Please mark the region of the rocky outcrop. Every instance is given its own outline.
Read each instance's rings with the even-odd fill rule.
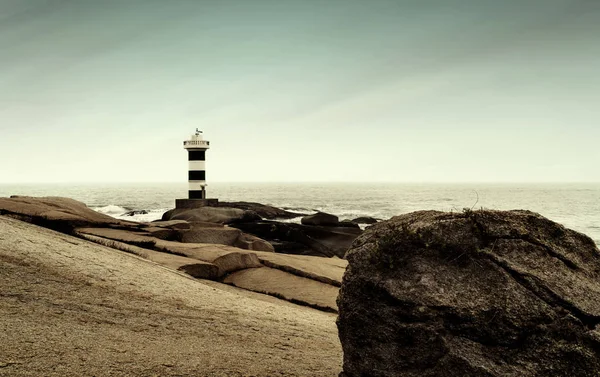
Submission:
[[[78,236],[94,242],[140,256],[170,268],[177,269],[197,278],[215,280],[225,279],[226,283],[257,292],[272,295],[292,302],[330,311],[336,311],[335,300],[347,262],[337,258],[325,258],[279,254],[271,252],[242,250],[234,247],[215,244],[197,243],[185,243],[156,239],[143,232],[120,229],[98,228],[80,228],[76,232]],[[244,272],[256,268],[260,268],[260,272]],[[238,271],[243,273],[233,276]]]
[[[293,302],[329,311],[336,311],[335,300],[347,261],[336,258],[326,258],[280,254],[273,253],[273,248],[269,242],[235,228],[214,222],[175,220],[146,223],[118,220],[91,210],[82,203],[66,198],[0,198],[0,220],[10,217],[40,225],[79,237],[129,254],[133,254],[172,270],[181,271],[192,277],[220,282],[231,275],[227,283],[244,289],[272,295]],[[249,271],[253,269],[264,270],[263,274]],[[261,276],[265,276],[261,283],[256,283]],[[0,234],[0,242],[4,236]]]
[[[77,227],[101,224],[111,224],[115,225],[123,222],[109,216],[97,212],[89,208],[84,204],[69,198],[57,197],[39,197],[13,196],[9,198],[4,198],[0,197],[0,215],[5,215],[39,225],[63,232],[70,232]]]
[[[139,251],[130,251],[120,247],[115,247],[124,251],[132,252],[138,255],[152,260],[156,260],[155,252],[160,250],[159,254],[163,254],[175,256],[181,256],[214,265],[214,269],[205,268],[207,272],[202,275],[198,272],[193,277],[215,280],[230,272],[248,268],[263,267],[255,253],[250,253],[235,247],[226,246],[221,244],[197,243],[183,243],[157,239],[143,232],[119,229],[99,228],[81,228],[76,230],[76,234],[90,240],[114,247],[121,243],[135,247],[143,248],[148,250],[145,254]],[[178,265],[177,269],[190,272],[190,268],[182,268]],[[91,237],[103,238],[105,242]],[[110,244],[114,241],[118,244]]]
[[[343,258],[346,252],[358,235],[362,233],[361,229],[350,227],[312,226],[290,223],[284,223],[273,221],[257,221],[259,222],[240,223],[232,224],[232,226],[265,240],[272,244],[276,252],[331,257],[335,256]]]
[[[302,225],[326,226],[339,226],[339,221],[338,217],[334,215],[321,212],[312,215],[304,216],[301,220]]]
[[[193,209],[173,209],[164,213],[162,217],[162,221],[179,220],[185,220],[189,222],[203,222],[223,224],[231,224],[241,222],[248,222],[261,220],[260,216],[254,212],[235,208],[231,208],[211,207],[207,206]]]
[[[264,219],[272,220],[279,219],[291,219],[303,216],[306,214],[291,212],[287,211],[280,208],[253,202],[241,202],[219,202],[219,207],[235,208],[254,212]]]
[[[338,302],[340,313],[337,324],[344,352],[344,370],[341,376],[403,376],[407,377],[460,376],[484,377],[507,376],[596,376],[600,370],[600,252],[590,238],[528,211],[468,211],[464,213],[418,212],[397,217],[372,226],[358,238],[347,255],[349,266],[345,274]]]

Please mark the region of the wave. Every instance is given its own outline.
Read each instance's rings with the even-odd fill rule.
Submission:
[[[154,209],[141,211],[132,215],[128,213],[124,213],[119,215],[110,215],[119,219],[140,222],[150,222],[161,219],[163,214],[173,208],[161,208],[159,209]]]
[[[301,207],[290,207],[284,206],[282,207],[278,207],[284,210],[289,212],[301,214],[306,214],[315,213],[318,211],[314,209],[305,208]]]
[[[163,214],[171,208],[162,208],[146,210],[142,209],[133,209],[111,204],[106,206],[91,208],[100,213],[102,213],[118,219],[139,222],[150,222],[161,219]]]
[[[109,215],[118,215],[123,214],[128,211],[130,211],[128,209],[117,205],[107,205],[107,206],[92,208],[94,210],[101,213]]]

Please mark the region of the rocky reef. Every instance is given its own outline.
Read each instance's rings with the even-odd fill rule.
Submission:
[[[225,224],[266,241],[272,245],[274,251],[280,253],[343,258],[346,252],[352,243],[362,232],[358,224],[352,221],[339,221],[337,216],[320,212],[316,214],[305,216],[258,203],[244,202],[234,202],[230,203],[220,203],[218,207],[204,207],[193,209],[174,209],[166,212],[161,219],[165,221],[176,220],[184,220],[196,224],[200,223]],[[301,217],[301,224],[281,220],[288,220]],[[235,207],[225,207],[231,205]]]
[[[347,254],[349,263],[338,299],[339,315],[337,322],[344,355],[343,371],[340,376],[349,377],[367,376],[432,377],[469,376],[473,377],[528,376],[599,376],[600,369],[600,252],[590,238],[529,211],[465,211],[464,213],[418,212],[400,216],[372,226],[356,240]]]

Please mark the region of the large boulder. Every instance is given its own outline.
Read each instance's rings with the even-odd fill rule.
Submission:
[[[303,216],[306,214],[291,212],[287,211],[280,208],[253,202],[241,202],[219,202],[219,207],[224,207],[235,208],[252,211],[258,214],[262,218],[271,220],[278,219],[291,219]]]
[[[163,214],[162,221],[179,220],[185,220],[189,222],[205,222],[223,224],[229,224],[241,222],[248,222],[262,220],[255,212],[251,211],[234,208],[211,207],[207,206],[193,209],[173,209]]]
[[[428,211],[406,214],[372,226],[358,238],[346,256],[349,263],[338,300],[340,314],[337,322],[344,353],[343,376],[449,377],[454,376],[490,377],[501,376],[597,376],[600,370],[600,252],[590,238],[528,211],[467,211],[455,214]]]
[[[338,217],[334,215],[322,212],[318,212],[312,215],[302,217],[301,222],[303,225],[326,226],[339,226],[339,221]]]

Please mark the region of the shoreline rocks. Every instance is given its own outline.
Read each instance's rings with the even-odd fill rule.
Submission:
[[[173,209],[168,211],[163,214],[162,221],[179,220],[185,220],[189,222],[202,222],[224,224],[230,224],[238,222],[248,222],[261,220],[261,217],[255,212],[236,208],[214,207],[207,206],[193,209]]]
[[[339,226],[339,218],[334,215],[322,212],[318,212],[315,214],[302,217],[301,222],[302,225],[323,226]]]
[[[282,219],[291,219],[300,217],[306,214],[292,212],[279,208],[259,203],[251,202],[246,202],[242,201],[240,202],[219,202],[219,207],[235,208],[253,212],[257,214],[261,217],[265,219],[271,220]]]
[[[286,223],[265,220],[261,221],[231,224],[231,226],[270,242],[278,253],[284,253],[331,257],[336,256],[343,259],[352,242],[363,232],[359,228],[347,227],[313,226],[291,223]]]
[[[600,367],[600,251],[589,237],[571,230],[529,211],[467,211],[453,214],[433,211],[422,211],[396,217],[368,228],[355,242],[347,254],[349,266],[345,273],[338,301],[339,315],[337,322],[344,355],[344,367],[340,376],[349,377],[365,376],[434,377],[467,376],[478,377],[523,376],[596,376]]]

